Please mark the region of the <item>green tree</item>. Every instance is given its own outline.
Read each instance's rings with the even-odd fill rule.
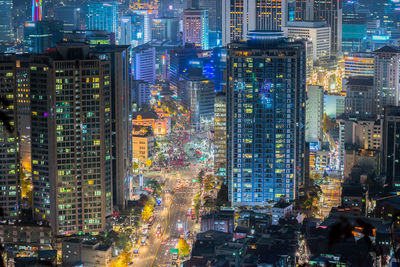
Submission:
[[[184,257],[185,256],[189,254],[190,252],[190,248],[186,240],[182,238],[181,237],[178,243],[179,255]]]
[[[139,169],[139,164],[136,162],[134,162],[132,166],[133,170],[136,171]]]
[[[152,216],[154,208],[154,204],[149,200],[144,207],[142,213],[142,220],[145,221],[146,221]]]
[[[227,205],[229,204],[228,197],[228,186],[226,184],[222,184],[220,190],[218,192],[217,197],[216,204],[218,207]]]
[[[205,174],[203,169],[202,168],[198,174],[198,179],[199,183],[201,183],[202,185],[203,181],[204,175]]]

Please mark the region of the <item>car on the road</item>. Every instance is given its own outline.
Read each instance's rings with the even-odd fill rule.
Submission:
[[[142,236],[141,242],[141,246],[145,246],[146,244],[147,237],[145,235],[143,238]]]
[[[157,226],[156,233],[157,237],[159,237],[160,239],[161,235],[162,232],[161,229],[162,231],[161,226],[159,223]]]
[[[176,229],[179,231],[183,231],[184,227],[183,228],[183,223],[179,222],[181,221],[179,219],[177,225]]]

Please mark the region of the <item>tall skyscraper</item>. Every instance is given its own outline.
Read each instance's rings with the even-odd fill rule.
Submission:
[[[328,0],[314,0],[314,8],[313,6],[314,14],[314,20],[320,21],[321,20],[326,21],[328,25],[331,29],[331,34],[332,52],[341,52],[342,40],[342,12],[343,0],[334,1]]]
[[[387,107],[385,110],[384,122],[383,127],[383,139],[382,169],[386,177],[386,182],[384,182],[397,191],[400,191],[400,107]]]
[[[106,192],[110,179],[108,175],[111,168],[111,87],[111,73],[109,60],[97,58],[89,54],[89,46],[81,43],[65,43],[57,46],[56,51],[51,51],[46,55],[33,56],[31,60],[30,73],[31,80],[32,138],[32,170],[33,192],[33,207],[35,218],[40,220],[49,221],[54,233],[58,235],[76,234],[80,233],[95,234],[105,230],[106,205],[107,197],[112,192]]]
[[[106,157],[106,160],[111,160],[112,165],[111,182],[109,178],[110,174],[106,174],[106,209],[107,215],[111,215],[112,207],[124,208],[126,203],[125,200],[128,199],[129,182],[132,177],[132,164],[131,160],[132,156],[132,140],[130,136],[132,126],[131,117],[132,104],[130,100],[132,99],[129,55],[130,53],[129,46],[112,46],[114,45],[106,46],[96,46],[93,52],[99,57],[109,59],[111,70],[110,76],[111,80],[111,120],[112,124],[111,133],[111,144],[106,139],[106,146],[112,150],[111,159]],[[112,203],[111,196],[110,192],[112,192]]]
[[[12,17],[13,1],[11,0],[0,0],[0,43],[3,42],[7,42],[12,41],[13,37],[12,30]]]
[[[259,205],[271,200],[278,200],[282,197],[292,200],[297,197],[298,188],[304,184],[305,125],[306,75],[306,61],[305,48],[303,42],[286,42],[281,32],[262,32],[258,31],[249,34],[249,40],[245,43],[233,43],[228,46],[227,75],[227,173],[229,187],[229,194],[232,205]]]
[[[63,37],[63,22],[54,20],[49,21],[41,20],[42,21],[25,22],[24,27],[24,52],[31,53],[41,53],[47,49],[55,47],[56,43],[61,41]]]
[[[217,176],[226,177],[226,145],[227,141],[226,136],[226,92],[217,92],[215,97],[214,112],[214,168],[214,172]]]
[[[133,19],[129,16],[122,16],[120,20],[120,28],[119,45],[131,45],[132,37],[132,25],[131,20]]]
[[[306,113],[306,133],[305,138],[306,142],[322,142],[323,134],[322,128],[322,124],[324,108],[324,90],[323,86],[313,85],[309,85],[307,88]]]
[[[118,6],[117,2],[109,2],[93,1],[89,1],[86,5],[86,29],[91,30],[105,30],[109,33],[113,32],[114,34],[118,33]]]
[[[236,40],[241,41],[246,40],[247,34],[250,31],[258,30],[259,31],[280,31],[282,26],[286,26],[286,22],[288,21],[288,0],[222,0],[222,45],[225,46],[232,41]]]
[[[195,45],[200,47],[204,50],[209,50],[209,40],[208,36],[209,32],[208,23],[208,11],[200,9],[185,9],[183,13],[183,40],[184,44],[189,43],[195,44]]]
[[[20,188],[20,176],[19,153],[19,139],[17,131],[17,71],[18,73],[15,55],[0,55],[0,95],[5,98],[6,98],[9,103],[8,107],[2,104],[4,112],[6,113],[10,121],[11,126],[14,129],[7,129],[3,122],[0,126],[0,185],[0,206],[2,207],[4,214],[4,218],[17,218],[21,195]]]
[[[386,46],[374,51],[374,88],[376,97],[375,114],[383,114],[385,106],[399,106],[399,78],[400,72],[399,68],[400,60],[400,52],[399,48]]]
[[[178,85],[184,70],[190,68],[189,64],[190,60],[197,59],[197,51],[193,44],[188,44],[183,47],[176,47],[169,51],[169,71],[168,69],[170,85],[172,89],[177,90]]]
[[[137,106],[138,107],[142,107],[148,105],[150,105],[151,91],[150,86],[147,82],[139,80],[134,80],[133,83],[134,98],[134,102]]]
[[[154,84],[156,80],[155,71],[156,56],[155,55],[155,48],[147,44],[134,48],[134,74],[135,80],[142,80],[150,84]]]
[[[208,0],[199,0],[198,3],[198,8],[200,9],[204,9],[208,11],[209,25],[209,43],[210,47],[220,46],[222,41],[222,1]]]
[[[199,129],[202,127],[207,127],[214,117],[214,100],[215,96],[214,89],[214,81],[211,80],[201,75],[188,73],[190,74],[184,76],[178,91],[178,95],[181,99],[183,104],[184,104],[189,108],[190,112],[190,121],[193,129]]]
[[[255,0],[222,0],[222,45],[225,46],[234,40],[242,41],[247,39],[246,38],[248,31],[257,29],[256,28],[255,20],[256,16],[256,9]]]
[[[54,9],[54,17],[58,20],[63,21],[63,24],[64,32],[71,32],[74,30],[80,30],[81,28],[81,12],[82,12],[81,8],[74,7],[70,6],[64,6],[62,7],[58,7]]]

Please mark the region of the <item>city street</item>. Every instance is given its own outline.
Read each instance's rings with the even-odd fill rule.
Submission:
[[[164,264],[172,264],[172,260],[170,252],[170,248],[176,248],[179,240],[180,234],[184,232],[176,229],[178,221],[182,222],[187,230],[192,232],[194,223],[186,214],[191,205],[192,200],[194,196],[199,190],[199,185],[191,182],[192,179],[197,173],[194,168],[181,171],[174,171],[165,175],[166,179],[166,183],[164,187],[164,192],[169,192],[163,194],[163,202],[161,206],[156,208],[154,212],[155,221],[148,233],[148,239],[145,246],[135,245],[132,250],[139,248],[139,253],[133,261],[134,266],[158,266]],[[156,234],[156,230],[158,223],[161,226],[163,243],[160,238]],[[179,190],[175,190],[179,179],[184,186]]]

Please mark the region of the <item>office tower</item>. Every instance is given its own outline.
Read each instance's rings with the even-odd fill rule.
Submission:
[[[122,16],[120,20],[120,28],[119,45],[131,45],[132,37],[132,25],[131,20],[133,19],[129,16]]]
[[[225,46],[231,42],[235,40],[241,41],[246,40],[247,35],[248,31],[256,29],[255,21],[256,15],[256,8],[254,0],[222,0],[222,46]]]
[[[190,111],[190,121],[193,129],[199,130],[197,129],[208,127],[210,123],[214,117],[214,101],[215,97],[214,88],[214,81],[211,80],[205,77],[200,74],[188,74],[190,75],[185,75],[182,82],[177,95],[181,98],[182,103],[188,107]]]
[[[373,84],[374,80],[373,76],[350,76],[346,85],[345,109],[345,113],[350,115],[360,117],[370,116],[374,114],[374,109],[375,101],[376,97]]]
[[[109,33],[113,32],[114,33],[118,33],[118,6],[117,2],[109,2],[93,1],[89,1],[86,5],[86,29],[91,30],[104,30]]]
[[[297,21],[293,22],[287,22],[287,26],[282,27],[285,37],[297,39],[298,38],[302,38],[308,40],[312,43],[312,60],[316,60],[322,58],[329,58],[331,53],[331,34],[330,27],[323,21],[314,22],[312,21]]]
[[[131,160],[132,156],[132,141],[130,136],[132,124],[131,119],[131,115],[132,105],[131,101],[132,97],[131,87],[130,66],[129,60],[130,50],[129,46],[102,45],[104,46],[96,46],[93,53],[100,57],[106,57],[110,63],[111,71],[110,75],[111,81],[111,133],[106,132],[106,138],[109,138],[108,134],[111,134],[111,144],[106,139],[106,147],[112,150],[111,159],[112,167],[111,180],[109,173],[106,173],[106,214],[110,215],[114,207],[124,208],[126,203],[127,198],[129,191],[128,185],[132,175],[132,164]],[[110,188],[112,183],[112,195]],[[110,159],[106,157],[106,162]],[[112,206],[111,203],[111,194],[112,196]],[[109,123],[106,119],[105,123]]]
[[[374,51],[374,86],[376,101],[376,105],[374,105],[375,110],[375,114],[383,114],[383,111],[386,106],[399,106],[399,79],[400,49],[393,47],[386,46]]]
[[[47,49],[55,47],[56,43],[60,42],[63,37],[63,21],[47,21],[41,20],[43,21],[25,22],[24,27],[24,52],[31,53],[41,53]]]
[[[150,84],[154,84],[156,82],[155,69],[156,58],[155,57],[155,48],[147,44],[143,45],[135,48],[133,52],[134,52],[134,74],[135,80],[142,80]]]
[[[51,51],[47,54],[32,56],[30,71],[31,83],[32,137],[32,160],[33,206],[34,214],[36,219],[50,222],[53,231],[56,235],[83,234],[96,234],[105,230],[106,204],[107,196],[112,192],[106,192],[111,160],[110,146],[111,120],[111,78],[110,61],[93,56],[89,52],[89,46],[81,43],[64,43],[57,45],[56,51]]]
[[[314,1],[312,0],[294,0],[295,18],[294,20],[299,21],[314,21]],[[291,5],[292,1],[289,1],[289,5]],[[288,20],[291,21],[293,20]]]
[[[133,96],[134,103],[138,106],[136,107],[150,106],[151,92],[149,83],[142,80],[134,80],[133,83],[133,90],[134,92]]]
[[[175,42],[177,41],[178,37],[179,27],[179,23],[177,19],[177,18],[166,17],[162,17],[162,18],[153,19],[152,22],[152,40],[157,40],[161,41],[168,40]]]
[[[349,1],[343,7],[342,35],[342,52],[346,54],[354,52],[365,51],[366,47],[367,29],[367,21],[365,15],[359,12],[357,7],[358,3]]]
[[[32,0],[32,21],[41,21],[43,17],[43,5],[42,0]]]
[[[306,79],[306,61],[305,48],[303,42],[286,42],[281,32],[262,32],[258,31],[249,34],[249,40],[245,43],[233,43],[228,46],[227,69],[227,175],[230,187],[229,194],[233,206],[248,205],[252,206],[262,204],[271,200],[278,200],[282,197],[292,200],[297,197],[298,188],[304,184],[305,123]]]
[[[54,10],[54,18],[60,21],[63,21],[63,26],[64,32],[71,32],[74,30],[80,29],[81,25],[80,17],[81,15],[81,9],[79,8],[74,7],[70,6],[65,6],[61,7],[56,7]]]
[[[208,24],[208,11],[199,9],[185,9],[183,13],[183,44],[189,43],[194,44],[199,47],[200,47],[204,50],[209,50],[209,46],[208,31],[209,33]]]
[[[215,175],[223,177],[226,183],[226,141],[227,143],[226,136],[226,92],[217,92],[215,97],[214,110],[214,173]]]
[[[248,0],[249,5],[252,5],[254,1],[256,2],[256,16],[251,19],[256,20],[256,30],[279,31],[281,30],[281,27],[285,26],[288,19],[287,6],[287,0],[254,0]]]
[[[199,9],[203,9],[208,11],[209,25],[209,43],[210,47],[222,46],[221,45],[222,39],[222,1],[208,0],[199,0],[198,3],[198,7]]]
[[[0,190],[0,204],[4,213],[4,218],[16,218],[18,215],[20,200],[20,176],[19,153],[19,139],[17,131],[17,93],[17,67],[15,55],[0,55],[0,93],[3,98],[6,98],[9,103],[8,108],[3,105],[2,109],[8,116],[12,129],[8,129],[4,124],[0,125],[0,181],[1,185]]]
[[[351,76],[374,76],[374,55],[371,53],[354,53],[344,56],[345,69],[345,73],[344,77],[347,78]]]
[[[188,44],[183,47],[176,47],[169,51],[169,57],[170,61],[169,68],[169,77],[170,85],[172,89],[177,90],[178,85],[184,70],[189,68],[189,62],[192,60],[197,59],[197,51],[195,46]]]
[[[400,107],[386,107],[385,112],[383,127],[383,134],[382,138],[383,142],[382,159],[382,172],[386,175],[386,179],[385,183],[398,192],[400,188]]]
[[[9,42],[13,40],[12,27],[12,19],[13,1],[11,0],[0,0],[0,42]]]
[[[305,138],[306,142],[312,143],[317,142],[322,142],[323,136],[322,128],[322,124],[324,108],[324,90],[322,86],[314,85],[309,85],[307,88],[306,113],[306,126],[305,133],[306,131]]]
[[[341,0],[336,1],[326,0],[314,0],[314,20],[321,20],[326,21],[328,25],[331,29],[331,36],[332,48],[331,46],[332,53],[337,52],[341,52],[342,40],[342,9],[343,1]]]

